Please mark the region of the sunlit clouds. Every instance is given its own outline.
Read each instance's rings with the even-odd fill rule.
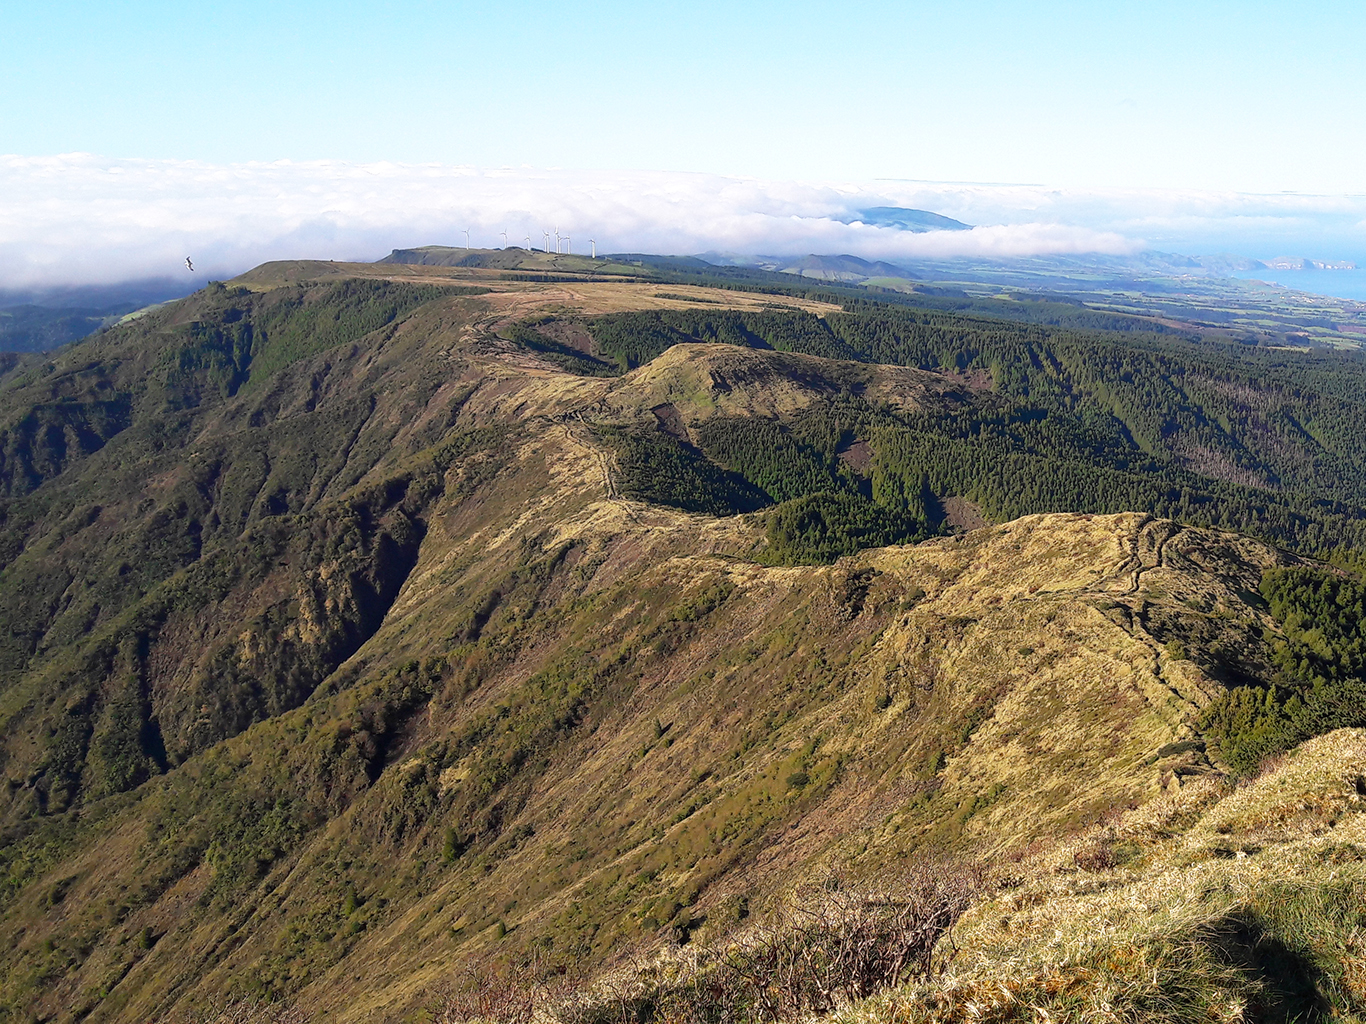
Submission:
[[[546,230],[567,235],[575,252],[633,252],[680,254],[714,251],[754,254],[846,253],[874,259],[1134,252],[1149,246],[1184,252],[1230,250],[1263,257],[1286,252],[1318,258],[1350,258],[1366,250],[1366,198],[1358,196],[1257,196],[1173,191],[1052,189],[1045,186],[901,182],[798,183],[689,173],[483,169],[445,165],[316,161],[218,165],[191,161],[110,159],[76,154],[52,157],[0,157],[0,286],[97,283],[182,273],[187,254],[204,276],[229,276],[266,260],[283,258],[374,259],[394,248],[428,244],[464,245],[466,228],[474,247],[544,246]],[[857,211],[880,205],[930,210],[976,226],[972,230],[917,233],[860,223]]]

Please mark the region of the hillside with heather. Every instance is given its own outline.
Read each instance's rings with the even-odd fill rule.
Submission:
[[[1365,362],[1359,354],[1231,344],[1153,320],[1049,325],[790,283],[651,276],[639,265],[576,258],[495,263],[410,253],[375,264],[272,263],[64,348],[0,363],[0,826],[0,1021],[629,1019],[757,1022],[836,1013],[849,1020],[1353,1020],[1366,994],[1359,944],[1366,677],[1360,549],[1366,544]]]

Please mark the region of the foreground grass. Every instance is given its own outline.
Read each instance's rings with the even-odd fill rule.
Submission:
[[[1341,730],[1307,742],[1241,783],[1218,776],[1186,776],[1185,784],[1066,841],[1035,845],[1013,858],[1000,857],[967,890],[944,887],[940,874],[911,886],[882,875],[862,883],[792,890],[795,901],[770,910],[715,904],[705,923],[680,912],[673,937],[682,945],[620,962],[615,972],[594,978],[572,963],[531,960],[451,964],[449,994],[408,1019],[441,1024],[543,1020],[563,1024],[726,1024],[823,1018],[843,1024],[948,1024],[952,1022],[1352,1022],[1366,1016],[1366,730]],[[310,1021],[303,1010],[241,1004],[213,1021]],[[943,916],[899,916],[917,891],[920,907],[942,907]],[[929,945],[906,943],[911,919],[928,923]],[[904,956],[894,970],[864,955],[870,947]]]
[[[1236,785],[1219,778],[1201,779],[1053,848],[1036,848],[965,888],[946,887],[941,879],[916,891],[924,906],[952,891],[955,912],[941,918],[928,950],[875,977],[857,972],[875,943],[856,941],[863,954],[843,958],[836,936],[860,934],[859,901],[790,904],[761,925],[632,963],[588,988],[561,974],[503,973],[500,986],[467,987],[424,1017],[440,1022],[544,1019],[569,1024],[727,1024],[820,1018],[847,1024],[963,1024],[1057,1021],[1100,1022],[1352,1022],[1366,1019],[1366,768],[1366,730],[1342,730],[1306,743],[1253,779]],[[962,896],[970,891],[980,898],[961,918]]]
[[[1355,1021],[1366,1019],[1366,801],[1366,731],[1344,730],[1310,741],[1240,788],[1213,781],[1196,784],[1107,824],[1082,841],[1021,864],[1020,876],[965,916],[955,937],[960,952],[939,976],[843,1009],[838,1018],[847,1024],[945,1024],[960,1021]]]

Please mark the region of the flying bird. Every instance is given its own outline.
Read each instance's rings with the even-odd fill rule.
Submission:
[[[189,271],[193,272],[194,268],[190,257],[186,256],[185,261],[186,265]]]

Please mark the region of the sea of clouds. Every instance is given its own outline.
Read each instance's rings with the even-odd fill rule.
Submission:
[[[1281,254],[1348,260],[1366,254],[1366,196],[1280,195],[897,181],[801,183],[689,173],[550,170],[332,161],[213,164],[191,161],[104,158],[83,153],[46,157],[0,156],[0,288],[106,283],[187,273],[183,259],[193,257],[198,278],[230,276],[266,260],[288,258],[375,259],[396,248],[428,244],[465,245],[493,247],[505,244],[542,246],[546,230],[570,236],[573,251],[586,253],[593,238],[599,252],[694,253],[704,251],[786,255],[847,253],[873,259],[997,257],[1090,253],[1125,254],[1151,248],[1197,255],[1223,251],[1263,258]],[[975,225],[972,230],[914,233],[860,223],[856,212],[880,205],[929,210]]]

